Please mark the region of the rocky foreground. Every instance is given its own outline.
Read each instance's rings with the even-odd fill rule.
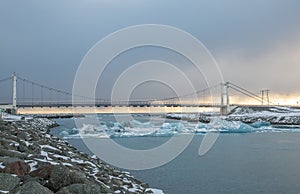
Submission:
[[[49,119],[36,118],[29,121],[14,121],[7,122],[0,120],[0,193],[16,193],[45,194],[56,193],[60,194],[81,193],[153,193],[154,189],[150,189],[147,184],[139,181],[134,178],[128,173],[115,169],[104,163],[95,156],[90,156],[77,150],[65,141],[53,136],[48,133],[49,128],[56,124]]]

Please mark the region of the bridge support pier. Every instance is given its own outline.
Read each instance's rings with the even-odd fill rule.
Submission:
[[[220,108],[220,113],[223,117],[224,116],[228,114],[227,110],[227,106],[224,106]]]

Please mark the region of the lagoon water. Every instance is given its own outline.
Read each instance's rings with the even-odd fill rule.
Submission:
[[[198,153],[199,146],[204,136],[203,134],[196,134],[186,150],[169,163],[160,167],[148,170],[138,171],[130,171],[137,179],[148,183],[152,187],[161,189],[166,193],[176,194],[177,193],[300,193],[300,133],[287,130],[290,132],[266,132],[244,133],[231,133],[221,134],[212,149],[205,155],[200,157]],[[170,137],[167,136],[159,137],[139,137],[114,138],[115,141],[124,146],[137,149],[145,149],[157,146],[167,141]],[[53,134],[60,136],[60,132],[66,129],[71,129],[75,126],[73,119],[56,119],[60,126],[52,130]],[[69,138],[67,140],[81,151],[92,154],[80,138]],[[111,116],[102,117],[102,120],[113,120]],[[139,120],[147,122],[147,116],[142,116]],[[168,120],[167,122],[173,122]]]

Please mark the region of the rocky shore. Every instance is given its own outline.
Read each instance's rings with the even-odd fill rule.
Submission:
[[[61,194],[80,193],[151,193],[156,189],[150,189],[146,183],[143,183],[136,179],[127,172],[123,172],[108,165],[95,156],[90,156],[77,150],[65,141],[53,136],[48,133],[50,128],[57,124],[49,119],[41,118],[33,118],[28,120],[12,121],[4,121],[0,119],[0,193],[23,193],[38,194],[42,193],[46,194],[55,193]]]

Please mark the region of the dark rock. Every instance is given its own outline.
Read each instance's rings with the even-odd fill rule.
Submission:
[[[62,165],[56,165],[58,166],[53,166],[53,167],[50,174],[49,183],[49,188],[51,188],[51,190],[57,191],[61,188],[72,184],[79,183],[86,183],[87,181],[85,175],[80,172],[73,170],[71,170],[66,167]]]
[[[0,157],[0,162],[2,162],[5,166],[9,164],[17,161],[22,161],[18,158],[8,157]]]
[[[101,191],[104,193],[113,193],[112,189],[114,188],[112,187],[108,187],[108,185],[103,184],[105,183],[99,182],[99,184],[101,187]]]
[[[53,192],[47,188],[43,186],[37,182],[33,181],[29,181],[23,185],[13,190],[12,193],[21,194],[52,194]]]
[[[27,141],[31,138],[30,137],[28,133],[21,131],[19,133],[18,131],[17,137],[20,139]]]
[[[47,184],[47,180],[42,178],[36,177],[31,177],[30,175],[26,175],[21,177],[21,183],[22,181],[24,185],[26,183],[32,181],[33,181],[37,182],[42,185],[45,186]]]
[[[8,156],[10,157],[24,159],[25,157],[26,156],[22,153],[16,151],[12,151],[0,148],[0,156]]]
[[[56,194],[89,194],[96,194],[105,192],[105,189],[102,189],[99,185],[91,184],[73,184],[59,190]]]
[[[17,150],[20,152],[25,152],[29,149],[27,147],[21,144],[19,145]]]
[[[49,165],[45,166],[44,166],[38,169],[31,172],[30,173],[29,175],[33,177],[43,178],[45,179],[49,179],[50,177],[50,176],[52,169],[53,166]]]
[[[148,183],[142,183],[141,186],[145,188],[149,188],[149,187]]]
[[[30,166],[24,162],[22,161],[17,161],[12,163],[11,163],[6,166],[3,170],[3,172],[13,174],[15,174],[19,176],[24,176],[24,175],[29,173],[30,171]]]
[[[124,185],[123,181],[119,179],[115,178],[113,178],[111,179],[112,183],[113,184],[119,186],[120,186]]]
[[[18,177],[10,175],[11,174],[0,173],[0,190],[5,191],[9,191],[15,188],[15,187],[19,186],[20,182],[20,179]]]

